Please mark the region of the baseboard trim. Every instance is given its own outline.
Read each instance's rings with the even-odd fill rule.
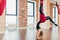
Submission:
[[[36,27],[20,27],[22,28],[18,28],[21,29],[31,29]]]

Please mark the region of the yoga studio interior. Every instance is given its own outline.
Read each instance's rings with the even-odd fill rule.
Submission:
[[[0,0],[0,40],[60,40],[60,0]],[[53,22],[51,22],[48,20],[46,20],[46,21],[39,24],[39,27],[41,28],[38,28],[42,30],[39,30],[36,29],[36,27],[38,22],[42,20],[43,21],[44,20],[43,16],[44,15],[44,16],[48,16],[55,22],[51,23]],[[42,8],[44,10],[42,10],[43,14],[43,15],[41,15],[39,14],[41,14],[40,11]],[[37,38],[38,33],[40,33],[43,35],[39,35]],[[58,26],[54,25],[53,23],[56,23]],[[41,5],[40,5],[42,3],[42,7],[40,10],[40,8]],[[41,33],[40,31],[41,31],[43,32]]]

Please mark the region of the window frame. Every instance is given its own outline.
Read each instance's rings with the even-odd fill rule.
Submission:
[[[7,6],[5,10],[5,15],[10,16],[17,16],[17,10],[18,12],[17,7],[18,1],[16,0],[16,7],[15,11],[16,9],[16,14],[7,14]]]
[[[35,8],[34,10],[35,6],[34,8],[35,5],[34,2],[28,1],[28,3],[32,3],[33,5],[33,15],[28,15],[28,17],[34,17],[34,13],[36,12],[34,12]]]
[[[58,20],[57,22],[58,16],[58,11],[56,6],[53,6],[53,19],[57,25],[58,24]]]
[[[7,10],[6,12],[7,8],[5,8],[5,15],[8,16],[16,16],[16,28],[18,23],[17,17],[18,19],[18,13],[17,15],[18,11],[18,4],[19,0],[16,0],[16,7],[15,11],[16,9],[16,14],[7,14]]]
[[[35,14],[34,16],[35,10],[35,3],[32,1],[28,1],[28,3],[32,3],[33,5],[33,15],[28,15],[28,17],[33,17],[33,23],[35,23]]]

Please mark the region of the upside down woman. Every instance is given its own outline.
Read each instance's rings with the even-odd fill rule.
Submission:
[[[55,26],[59,26],[56,24],[55,23],[49,16],[45,16],[42,10],[44,10],[42,8],[43,6],[41,2],[39,11],[40,13],[40,21],[37,23],[36,30],[37,28],[37,32],[36,36],[37,40],[40,40],[42,37],[43,33],[41,29],[41,27],[39,27],[40,22],[41,23],[44,23],[45,21],[50,20],[50,22],[52,22]],[[39,36],[40,36],[40,37],[39,38]]]
[[[56,24],[55,23],[51,18],[50,16],[45,16],[43,12],[42,11],[42,3],[41,3],[39,11],[40,13],[40,20],[37,24],[36,28],[37,30],[42,28],[40,27],[39,26],[40,23],[44,23],[45,21],[50,20],[50,22],[52,22],[55,26],[59,26]]]

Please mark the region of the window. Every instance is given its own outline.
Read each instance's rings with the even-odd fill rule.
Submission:
[[[35,7],[34,2],[32,2],[28,1],[28,24],[33,24],[34,22],[34,15],[35,9],[34,11]]]
[[[34,3],[32,2],[28,2],[28,16],[34,16],[34,9],[33,6],[34,8]]]
[[[54,9],[54,14],[53,15],[55,19],[56,17],[56,7],[52,8]]]
[[[17,0],[6,0],[6,24],[16,24],[17,22]]]
[[[6,14],[9,15],[16,15],[16,0],[6,0]]]
[[[58,14],[57,7],[55,6],[53,6],[53,20],[57,25],[58,23],[57,18],[58,20]]]

